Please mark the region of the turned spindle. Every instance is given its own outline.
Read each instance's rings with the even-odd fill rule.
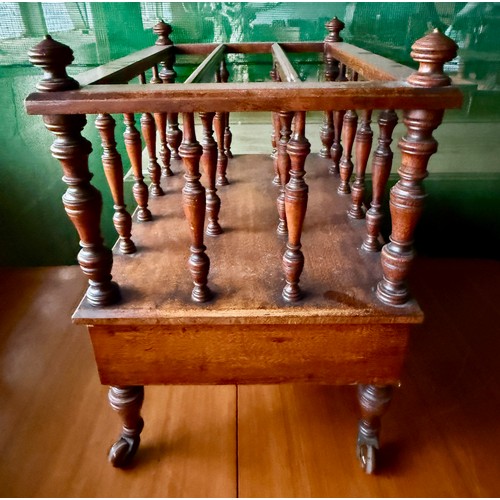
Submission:
[[[131,386],[121,387],[111,386],[108,393],[108,397],[109,403],[112,409],[117,412],[122,422],[122,430],[119,439],[114,443],[109,452],[108,459],[114,467],[123,467],[130,463],[138,448],[140,443],[140,435],[144,426],[144,422],[140,414],[144,398],[144,386]]]
[[[174,175],[171,169],[171,154],[170,150],[168,146],[166,133],[167,123],[167,113],[154,113],[154,119],[156,127],[158,131],[160,145],[159,154],[162,164],[162,177],[169,177]]]
[[[361,124],[356,134],[355,145],[355,180],[351,187],[352,197],[351,207],[348,211],[348,216],[355,219],[360,219],[364,217],[363,204],[365,189],[365,176],[366,168],[372,145],[373,133],[370,126],[371,120],[372,110],[362,110]]]
[[[184,212],[190,228],[191,236],[190,256],[188,260],[188,267],[191,273],[194,285],[191,297],[194,302],[204,302],[210,299],[211,293],[207,285],[207,281],[210,263],[209,259],[205,252],[206,248],[203,242],[206,201],[205,190],[200,181],[199,165],[203,150],[201,146],[196,139],[193,113],[183,113],[183,139],[179,151],[183,161],[185,172],[185,185],[182,191]]]
[[[44,73],[42,80],[36,84],[36,89],[41,92],[45,92],[71,90],[79,88],[79,83],[68,75],[66,69],[74,60],[73,52],[68,46],[56,41],[49,35],[45,35],[44,39],[30,50],[28,53],[30,63],[43,69]]]
[[[200,112],[199,114],[202,122],[203,134],[201,143],[203,150],[201,161],[202,168],[207,178],[206,199],[206,206],[208,223],[206,230],[206,234],[210,236],[216,236],[223,232],[218,220],[221,203],[219,196],[217,195],[216,182],[217,154],[218,156],[217,144],[213,137],[213,120],[216,113],[208,112]]]
[[[224,147],[224,151],[228,159],[234,158],[231,151],[232,133],[230,129],[229,122],[230,113],[226,111],[225,115],[224,140],[223,138]],[[225,58],[222,58],[220,65],[220,75],[221,83],[227,83],[229,79],[229,71],[228,71]]]
[[[223,112],[216,112],[214,120],[214,126],[216,138],[218,146],[217,173],[216,182],[217,186],[224,186],[229,184],[229,182],[226,175],[228,163],[228,158],[224,144],[224,137],[226,126],[227,113]],[[220,66],[216,73],[216,79],[217,83],[221,83],[222,81],[221,67]]]
[[[108,182],[114,203],[114,211],[113,222],[116,230],[119,236],[119,248],[122,253],[127,254],[136,252],[136,248],[131,238],[132,219],[126,208],[124,200],[123,173],[123,168],[121,157],[116,148],[116,142],[114,137],[115,125],[115,121],[111,115],[106,113],[98,115],[95,121],[95,125],[100,134],[102,144],[103,152],[101,157],[106,178]]]
[[[138,222],[143,222],[152,220],[152,216],[148,206],[149,192],[142,173],[142,146],[140,134],[135,126],[135,118],[133,113],[124,113],[125,131],[123,135],[127,154],[131,165],[134,178],[133,192],[134,198],[138,206],[136,218]]]
[[[271,157],[273,160],[274,173],[273,184],[280,186],[280,178],[278,168],[278,145],[281,135],[281,130],[280,117],[278,112],[273,111],[271,114],[272,118],[272,133],[271,137],[272,145],[272,150]],[[273,68],[270,72],[270,76],[273,82],[277,82],[281,81],[276,65],[274,63]]]
[[[151,113],[143,113],[140,120],[142,134],[145,141],[149,159],[148,164],[148,171],[151,180],[150,189],[150,194],[155,197],[164,195],[164,192],[160,184],[161,178],[161,168],[157,162],[156,151],[156,128],[154,119]]]
[[[287,145],[287,152],[290,158],[290,179],[285,187],[285,203],[286,219],[288,230],[288,238],[286,250],[283,256],[283,266],[286,283],[282,293],[283,297],[286,301],[294,302],[303,297],[299,285],[300,276],[304,265],[304,258],[301,248],[301,235],[307,207],[308,193],[308,187],[304,179],[305,171],[304,167],[306,158],[310,151],[310,144],[305,135],[305,128],[306,112],[295,112],[294,131]]]
[[[90,182],[92,177],[88,165],[88,157],[92,150],[91,143],[80,134],[86,123],[86,115],[44,115],[43,120],[46,127],[55,137],[51,150],[52,156],[60,162],[64,175],[63,180],[68,187],[62,198],[66,212],[79,234],[81,249],[78,255],[78,261],[82,270],[89,280],[89,286],[87,290],[87,299],[92,306],[104,306],[114,304],[120,300],[120,291],[118,285],[112,281],[111,273],[113,258],[111,250],[104,246],[100,228],[102,205],[101,193]],[[54,40],[48,36],[29,51],[29,60],[33,65],[41,67],[45,73],[43,80],[36,86],[40,92],[57,92],[78,88],[78,83],[67,75],[66,68],[73,60],[73,52],[69,47]]]
[[[173,30],[171,26],[163,21],[159,21],[153,28],[153,31],[158,37],[154,45],[163,45],[168,46],[168,50],[161,62],[162,68],[159,74],[159,77],[165,84],[174,83],[177,75],[174,69],[175,59],[175,48],[173,42],[169,37]],[[167,125],[166,138],[168,147],[170,150],[170,159],[180,160],[179,152],[179,148],[182,141],[182,132],[179,127],[178,120],[178,113],[167,113]]]
[[[393,392],[393,386],[358,385],[358,400],[361,411],[361,418],[358,425],[357,452],[362,468],[369,474],[375,473],[376,465],[376,452],[380,447],[380,441],[381,419],[388,409],[390,404]]]
[[[397,124],[398,118],[394,110],[385,110],[380,112],[378,120],[379,130],[378,144],[373,154],[372,161],[372,198],[369,209],[366,214],[366,235],[361,248],[367,251],[378,251],[381,247],[379,240],[380,230],[383,218],[383,212],[382,208],[385,190],[392,166],[393,153],[390,147],[392,140],[392,134],[394,129]]]
[[[170,164],[171,156],[170,150],[168,146],[166,133],[167,121],[167,113],[153,113],[156,127],[158,132],[160,145],[159,154],[162,164],[162,176],[167,177],[173,175]],[[159,75],[157,64],[152,67],[152,73],[153,75],[150,81],[151,84],[162,84],[163,82]]]
[[[344,145],[343,153],[339,164],[340,182],[337,190],[338,194],[349,194],[351,191],[349,182],[353,171],[352,152],[356,132],[358,116],[355,110],[348,110],[345,114],[343,120],[343,127],[342,138]]]
[[[334,134],[334,139],[330,151],[332,162],[329,168],[329,172],[333,174],[338,174],[340,161],[343,153],[343,147],[341,142],[342,134],[343,121],[346,110],[339,110],[334,112],[333,118]],[[339,34],[344,27],[344,23],[335,18],[326,26],[330,33],[326,38],[325,41],[332,42],[338,42],[342,41]],[[339,66],[339,72],[335,81],[342,82],[347,81],[346,74],[346,66],[342,62]]]
[[[280,192],[277,199],[277,206],[279,221],[277,228],[277,233],[280,235],[285,235],[288,233],[285,207],[285,187],[290,178],[290,167],[291,169],[290,157],[287,151],[287,146],[292,133],[291,126],[293,118],[293,112],[279,112],[279,114],[281,129],[280,139],[278,143],[278,148],[277,167],[280,180]]]
[[[344,110],[338,110],[333,113],[333,117],[334,137],[332,145],[330,150],[330,154],[332,161],[329,168],[329,172],[332,174],[339,174],[340,160],[343,153],[343,149],[341,141],[344,116],[347,112]]]
[[[328,43],[334,43],[344,41],[340,36],[340,31],[345,27],[343,22],[335,17],[331,20],[324,24],[329,33],[324,40],[325,44],[324,57],[324,79],[328,82],[335,82],[339,75],[339,62],[328,53]],[[319,152],[319,156],[325,158],[331,158],[331,149],[334,139],[334,133],[333,111],[325,111],[323,117],[323,123],[320,129],[320,138],[322,143],[322,147]]]
[[[381,257],[383,276],[377,287],[377,297],[383,302],[390,305],[401,305],[406,303],[410,296],[405,282],[414,256],[413,243],[414,231],[423,209],[425,194],[422,184],[423,179],[427,176],[427,167],[429,159],[437,150],[437,143],[432,134],[442,121],[444,110],[404,110],[403,119],[408,132],[399,142],[403,162],[398,172],[400,179],[390,191],[390,209],[392,221],[392,231],[389,243],[382,248]],[[419,69],[407,78],[408,83],[413,86],[430,88],[450,85],[451,81],[443,72],[444,63],[454,58],[457,52],[457,44],[437,30],[416,41],[412,48],[411,57],[420,64]]]

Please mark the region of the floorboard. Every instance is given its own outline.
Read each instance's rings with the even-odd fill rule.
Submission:
[[[118,437],[120,422],[107,404],[107,388],[100,385],[86,328],[72,325],[69,319],[85,288],[84,280],[78,267],[2,270],[1,275],[1,344],[0,358],[2,369],[0,392],[0,496],[47,497],[229,497],[236,496],[236,388],[232,386],[206,387],[147,387],[143,413],[146,425],[142,435],[142,442],[133,467],[126,470],[115,469],[107,464],[106,453],[114,438]]]
[[[500,262],[482,261],[421,260],[412,276],[413,289],[427,317],[425,324],[415,328],[401,388],[396,393],[392,405],[383,422],[380,474],[370,478],[361,474],[355,455],[356,409],[354,388],[282,386],[253,386],[239,388],[239,490],[242,497],[368,497],[479,497],[498,496],[500,492],[497,452],[500,446],[500,429],[498,423],[500,400],[496,382],[500,371],[497,355],[500,347],[498,328],[500,318],[498,284],[500,280]]]

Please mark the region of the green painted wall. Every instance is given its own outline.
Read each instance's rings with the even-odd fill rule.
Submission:
[[[500,36],[500,4],[432,3],[182,3],[102,3],[84,2],[59,4],[10,2],[0,4],[0,226],[1,230],[0,265],[51,265],[75,262],[78,245],[76,234],[66,217],[60,199],[64,190],[59,166],[49,153],[52,138],[39,117],[29,117],[24,113],[23,100],[34,88],[41,75],[38,69],[30,67],[25,53],[48,31],[57,39],[70,45],[75,50],[75,63],[69,72],[73,74],[155,43],[151,28],[159,16],[174,25],[173,39],[176,43],[209,41],[322,40],[325,34],[324,23],[335,15],[346,21],[345,40],[411,65],[410,44],[435,25],[448,32],[461,46],[461,56],[447,68],[477,82],[477,88],[467,94],[464,110],[449,113],[437,134],[441,149],[431,161],[431,176],[426,182],[428,201],[418,235],[418,250],[425,254],[497,257],[500,241],[500,160]],[[100,145],[93,123],[93,116],[83,133],[95,146],[90,162],[95,184],[104,194],[103,233],[108,244],[112,244],[116,236],[111,222],[112,204],[100,162]],[[240,79],[268,79],[270,58],[263,55],[248,61],[235,57],[231,60],[230,73]],[[319,71],[316,57],[297,68],[303,78],[314,78]],[[187,76],[195,61],[180,57],[176,68],[181,80]],[[119,124],[116,137],[120,138],[124,127]],[[129,189],[127,205],[134,207]]]

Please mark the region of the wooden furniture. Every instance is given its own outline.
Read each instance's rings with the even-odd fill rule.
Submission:
[[[50,151],[61,162],[68,188],[62,202],[82,241],[78,260],[90,286],[72,319],[88,326],[102,383],[110,385],[109,402],[124,421],[120,437],[109,451],[114,466],[126,465],[137,449],[143,424],[140,412],[146,384],[250,384],[295,382],[358,385],[361,412],[356,450],[367,473],[374,472],[382,416],[389,404],[393,386],[398,385],[411,325],[422,321],[423,314],[407,290],[406,279],[413,257],[413,235],[425,198],[422,182],[427,175],[427,162],[438,146],[431,134],[441,121],[445,109],[461,106],[461,94],[442,70],[444,63],[456,56],[456,44],[436,30],[413,44],[412,56],[421,66],[415,71],[341,41],[342,22],[335,18],[326,24],[328,34],[323,43],[284,43],[172,44],[170,25],[160,22],[153,28],[158,37],[156,45],[72,78],[65,71],[73,59],[72,50],[48,37],[30,51],[30,62],[45,69],[45,77],[25,102],[29,114],[41,114],[48,129],[57,137]],[[114,200],[114,223],[120,238],[112,251],[104,246],[100,231],[101,195],[92,184],[87,162],[92,146],[81,134],[87,115],[93,115],[102,140],[102,161]],[[272,155],[231,155],[230,111],[272,111]],[[224,57],[229,53],[272,53],[271,82],[230,83]],[[395,110],[401,110],[407,133],[398,143],[402,153],[400,179],[390,192],[392,235],[384,246],[380,234],[384,190],[392,164],[391,140],[398,116]],[[123,165],[114,138],[115,121],[110,114],[123,115],[126,126],[124,140],[134,178],[133,191],[137,206],[132,218],[124,205]],[[285,53],[323,52],[325,78],[320,82],[302,82]],[[306,134],[306,111],[324,111],[321,152],[311,154]],[[183,84],[175,83],[175,56],[181,54],[204,54],[206,58]],[[372,196],[368,204],[363,182],[373,142],[376,146],[371,158]],[[144,183],[141,155],[142,145],[137,120],[147,148],[150,187]],[[373,110],[378,110],[379,137],[374,141],[371,123]],[[199,143],[195,132],[195,113],[199,114],[203,132]],[[152,83],[145,83],[148,69],[152,68]],[[182,133],[177,117],[182,114]],[[138,76],[139,83],[127,83]]]

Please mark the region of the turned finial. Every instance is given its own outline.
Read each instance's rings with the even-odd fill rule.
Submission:
[[[326,37],[324,41],[327,42],[341,42],[344,40],[340,36],[340,31],[344,30],[345,24],[335,16],[334,18],[324,24],[329,33]]]
[[[420,87],[434,87],[447,86],[451,84],[451,80],[443,71],[444,64],[456,57],[458,46],[454,41],[442,33],[436,28],[432,32],[416,41],[412,46],[411,56],[413,60],[420,63],[418,71],[408,77],[407,81],[412,85]]]
[[[173,45],[173,41],[169,37],[173,30],[172,29],[171,25],[161,20],[153,27],[153,31],[158,37],[157,42],[156,40],[155,45]]]
[[[41,67],[44,71],[43,79],[36,85],[37,90],[44,92],[70,90],[79,88],[79,83],[68,75],[65,68],[69,66],[74,59],[73,52],[70,47],[54,40],[50,35],[46,35],[43,41],[42,41],[28,51],[29,60],[33,65]]]

